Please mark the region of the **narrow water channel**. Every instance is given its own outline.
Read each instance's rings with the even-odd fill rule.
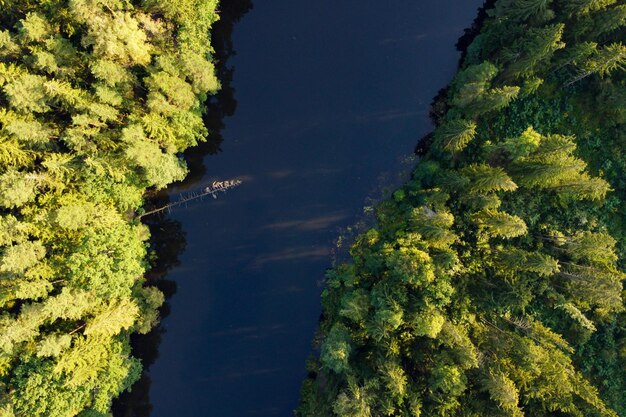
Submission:
[[[384,176],[393,178],[400,169],[400,159],[411,153],[418,139],[432,129],[428,115],[430,101],[455,73],[459,56],[454,45],[476,15],[481,0],[355,1],[255,0],[253,9],[235,27],[232,41],[237,54],[231,60],[234,70],[233,85],[238,106],[234,116],[226,119],[220,152],[204,157],[204,176],[195,179],[192,189],[219,179],[241,178],[245,184],[217,199],[174,210],[170,217],[180,223],[186,236],[186,250],[179,256],[180,264],[170,270],[167,279],[176,282],[176,294],[169,300],[170,314],[163,320],[158,360],[150,367],[151,417],[205,417],[290,416],[297,403],[300,384],[305,375],[304,363],[311,350],[311,343],[320,311],[319,300],[324,271],[331,263],[331,250],[339,229],[354,223],[362,212],[366,199]],[[182,189],[173,187],[169,195],[175,200]]]

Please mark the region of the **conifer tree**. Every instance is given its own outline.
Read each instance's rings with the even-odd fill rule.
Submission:
[[[466,176],[470,179],[469,188],[469,193],[485,193],[495,191],[515,191],[518,187],[502,168],[494,168],[484,164],[472,164],[460,170],[461,174]]]
[[[488,210],[476,213],[471,216],[472,221],[489,237],[496,237],[511,238],[521,236],[527,233],[527,228],[525,222],[519,217],[502,212]]]
[[[617,70],[624,70],[626,67],[626,47],[620,43],[613,43],[597,49],[586,61],[581,64],[576,75],[569,80],[567,84],[570,85],[594,74],[604,77]]]
[[[494,15],[499,17],[503,17],[521,22],[529,20],[540,22],[548,21],[554,17],[554,13],[551,9],[552,0],[500,0],[495,4]]]
[[[469,121],[461,119],[457,119],[448,121],[438,128],[435,134],[435,139],[438,147],[454,154],[460,152],[469,144],[476,134],[476,125],[473,121]]]
[[[528,77],[535,74],[542,75],[543,71],[540,65],[548,62],[554,52],[565,47],[562,39],[565,25],[558,23],[539,28],[533,28],[529,29],[527,34],[516,41],[510,46],[504,48],[501,54],[501,61],[507,66],[503,76],[507,78],[511,78]]]
[[[617,0],[569,0],[563,2],[563,8],[565,12],[571,16],[573,15],[576,16],[584,15],[596,11],[601,10],[612,4],[616,3]]]
[[[177,155],[208,136],[202,120],[203,100],[219,87],[211,60],[210,27],[217,18],[215,0],[176,2],[133,2],[113,0],[29,1],[0,0],[0,207],[0,414],[8,416],[57,417],[109,415],[112,398],[129,388],[141,372],[140,362],[130,356],[129,334],[148,331],[158,319],[158,310],[164,297],[156,288],[145,288],[148,230],[134,218],[148,187],[161,188],[184,177],[187,168]]]

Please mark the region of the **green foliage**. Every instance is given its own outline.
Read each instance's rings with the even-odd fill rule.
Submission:
[[[337,373],[343,373],[350,369],[348,362],[352,348],[348,331],[340,326],[334,326],[329,333],[325,344],[320,355],[320,360],[323,366]]]
[[[503,169],[498,167],[491,167],[485,164],[472,164],[460,170],[460,173],[470,179],[468,191],[472,193],[483,193],[497,191],[515,191],[518,187]]]
[[[492,372],[489,375],[484,384],[485,389],[489,392],[490,398],[498,404],[502,409],[506,410],[507,414],[513,417],[521,417],[525,415],[519,405],[519,393],[515,384],[512,380],[508,378],[505,374]]]
[[[514,271],[520,271],[533,272],[546,277],[550,276],[559,271],[560,267],[557,260],[547,255],[537,252],[529,252],[519,249],[513,248],[497,252],[497,258],[502,267],[510,269]]]
[[[148,230],[136,218],[147,189],[164,187],[185,177],[187,169],[179,154],[207,137],[202,120],[203,101],[220,86],[215,78],[209,29],[217,17],[215,0],[155,2],[88,0],[0,0],[0,258],[0,415],[41,417],[108,416],[112,400],[140,377],[141,364],[130,356],[129,337],[132,332],[147,333],[158,320],[158,309],[164,298],[158,289],[145,286]]]
[[[564,11],[570,15],[584,15],[596,11],[601,10],[612,4],[616,3],[616,0],[570,0],[564,4]]]
[[[505,142],[502,149],[508,149],[512,159],[511,170],[520,185],[530,188],[543,188],[552,189],[562,196],[575,199],[602,200],[610,189],[610,185],[600,178],[592,178],[585,171],[587,164],[581,159],[573,156],[576,149],[575,138],[561,135],[549,135],[545,137],[537,136],[537,133],[531,130],[526,130],[519,139]],[[539,140],[539,144],[535,148],[534,140]]]
[[[521,236],[527,233],[527,227],[524,221],[517,216],[511,215],[507,213],[490,210],[486,210],[473,214],[471,217],[472,222],[477,225],[480,231],[491,237],[495,237],[512,238]]]
[[[532,28],[527,31],[525,35],[508,47],[504,48],[501,53],[501,60],[505,67],[505,76],[514,78],[531,76],[537,73],[543,73],[541,65],[546,63],[553,56],[554,52],[565,47],[565,43],[562,40],[563,33],[565,26],[561,23],[538,28]]]
[[[40,241],[34,242],[26,241],[6,248],[0,260],[0,272],[20,273],[33,266],[45,256],[45,248]]]
[[[577,416],[625,416],[626,335],[623,290],[626,238],[624,215],[626,164],[623,151],[626,103],[623,52],[624,5],[612,0],[498,0],[488,14],[444,100],[436,105],[449,110],[439,120],[431,150],[421,159],[410,181],[379,207],[376,227],[357,238],[350,252],[353,261],[329,272],[329,286],[324,292],[321,351],[323,366],[305,381],[298,416]]]
[[[515,21],[525,21],[530,20],[534,22],[544,22],[552,19],[555,15],[550,7],[554,1],[551,0],[499,0],[495,5],[494,15],[500,17],[511,19]]]
[[[438,128],[435,134],[437,146],[452,153],[456,153],[462,151],[471,141],[475,137],[476,131],[476,124],[472,121],[468,121],[461,119],[456,119],[447,122]]]
[[[583,60],[576,65],[576,75],[569,80],[567,84],[573,84],[596,73],[601,77],[605,77],[616,71],[624,70],[626,67],[626,47],[620,42],[616,42],[596,49]]]

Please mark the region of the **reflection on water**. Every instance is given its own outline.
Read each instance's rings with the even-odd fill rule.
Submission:
[[[188,177],[180,187],[186,184],[195,186],[198,178],[202,178],[205,174],[204,157],[209,154],[218,153],[223,140],[221,132],[224,127],[224,118],[234,114],[237,104],[231,84],[234,68],[227,65],[229,58],[235,54],[231,39],[232,30],[236,22],[252,8],[252,0],[228,0],[221,3],[221,18],[212,30],[212,42],[215,49],[216,69],[222,88],[218,93],[207,100],[207,113],[204,118],[205,124],[210,133],[209,140],[186,152],[185,156],[190,172]],[[179,257],[184,251],[187,244],[186,237],[180,222],[169,218],[164,214],[145,217],[144,222],[151,230],[150,250],[157,256],[146,276],[148,283],[157,287],[165,294],[166,301],[160,310],[161,319],[167,317],[171,310],[168,301],[176,292],[176,282],[168,279],[168,273],[171,269],[180,265]],[[159,325],[146,335],[132,335],[131,340],[133,355],[141,359],[144,369],[140,380],[132,387],[132,391],[123,394],[113,405],[113,416],[118,417],[150,417],[152,410],[150,395],[151,379],[149,373],[150,367],[159,356],[159,346],[165,330],[163,326]],[[170,201],[166,191],[152,197],[145,210],[166,206]]]

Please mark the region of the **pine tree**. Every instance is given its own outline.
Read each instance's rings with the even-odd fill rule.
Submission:
[[[339,311],[339,315],[359,325],[363,326],[368,315],[370,307],[369,294],[362,289],[355,289],[357,290],[347,292],[341,299],[341,306]]]
[[[435,140],[438,147],[444,150],[455,154],[462,151],[474,138],[476,134],[476,122],[459,119],[453,119],[455,120],[446,121],[443,125],[439,127],[435,133]]]
[[[595,74],[604,77],[617,70],[624,71],[626,64],[626,47],[620,43],[613,43],[600,48],[596,49],[595,53],[579,66],[577,70],[577,74],[568,81],[566,85],[570,85],[580,81],[583,79]]]
[[[90,320],[85,329],[84,334],[94,337],[105,336],[114,336],[118,334],[123,330],[127,330],[131,328],[137,319],[139,312],[138,306],[132,301],[128,299],[123,299],[119,300],[113,300],[100,311],[95,312],[94,318]]]
[[[507,249],[497,252],[496,255],[498,261],[505,268],[515,271],[520,271],[533,272],[543,276],[550,276],[559,271],[560,267],[557,260],[547,255],[537,252],[530,252],[514,248]]]
[[[591,38],[599,38],[604,37],[621,28],[626,27],[626,5],[622,4],[611,7],[594,14],[593,27],[589,35]]]
[[[513,100],[517,98],[521,90],[519,86],[505,86],[503,87],[493,88],[487,91],[482,95],[472,104],[467,112],[474,117],[476,117],[484,113],[499,110],[509,105]]]
[[[490,398],[498,404],[500,408],[506,411],[507,415],[513,417],[522,417],[525,415],[519,405],[520,400],[518,391],[513,381],[504,374],[500,372],[490,371],[484,381],[483,384],[484,389],[489,392]]]
[[[483,233],[490,237],[495,237],[512,238],[521,236],[527,233],[527,227],[524,221],[519,217],[502,212],[490,210],[486,210],[473,214],[471,217],[472,222],[476,224]]]
[[[539,28],[531,28],[518,40],[508,47],[504,48],[501,54],[501,60],[506,66],[506,70],[503,74],[503,78],[511,78],[528,77],[534,75],[543,75],[541,64],[548,62],[554,52],[565,47],[562,38],[565,26],[560,23]]]
[[[565,238],[563,248],[571,259],[575,262],[583,261],[587,264],[592,265],[604,266],[611,267],[618,259],[615,249],[617,241],[611,236],[604,232],[595,233],[590,231],[584,231],[576,234],[570,237]]]
[[[596,11],[601,10],[615,3],[618,0],[569,0],[563,3],[563,11],[570,16],[577,16],[584,15]]]
[[[528,127],[521,135],[513,138],[508,138],[496,146],[498,150],[504,150],[511,161],[516,161],[528,156],[536,151],[539,147],[542,141],[542,135],[535,131],[532,127]]]
[[[333,411],[337,417],[370,417],[373,415],[369,402],[370,396],[368,392],[370,387],[368,386],[360,386],[353,380],[349,380],[349,384],[347,388],[340,393],[333,404]]]
[[[485,92],[490,86],[491,82],[498,73],[497,67],[488,61],[482,62],[484,63],[469,66],[459,73],[454,79],[451,86],[451,101],[454,105],[462,108],[466,108]]]
[[[622,287],[621,281],[624,279],[624,274],[613,268],[598,268],[569,264],[557,274],[564,280],[563,285],[566,289],[571,300],[577,305],[587,309],[593,306],[598,306],[606,309],[610,311],[619,311],[622,307],[623,301],[621,297]]]
[[[495,5],[495,16],[502,17],[516,21],[522,22],[530,20],[534,22],[544,22],[553,18],[555,14],[550,7],[553,1],[551,0],[499,0]]]
[[[460,172],[471,180],[468,189],[469,193],[486,193],[496,191],[515,191],[518,187],[503,169],[499,167],[494,168],[485,164],[472,164],[462,169]]]
[[[421,207],[413,210],[410,216],[410,223],[415,229],[431,247],[442,249],[448,247],[459,238],[450,229],[454,223],[454,217],[451,213],[445,212],[436,212],[426,207]]]

